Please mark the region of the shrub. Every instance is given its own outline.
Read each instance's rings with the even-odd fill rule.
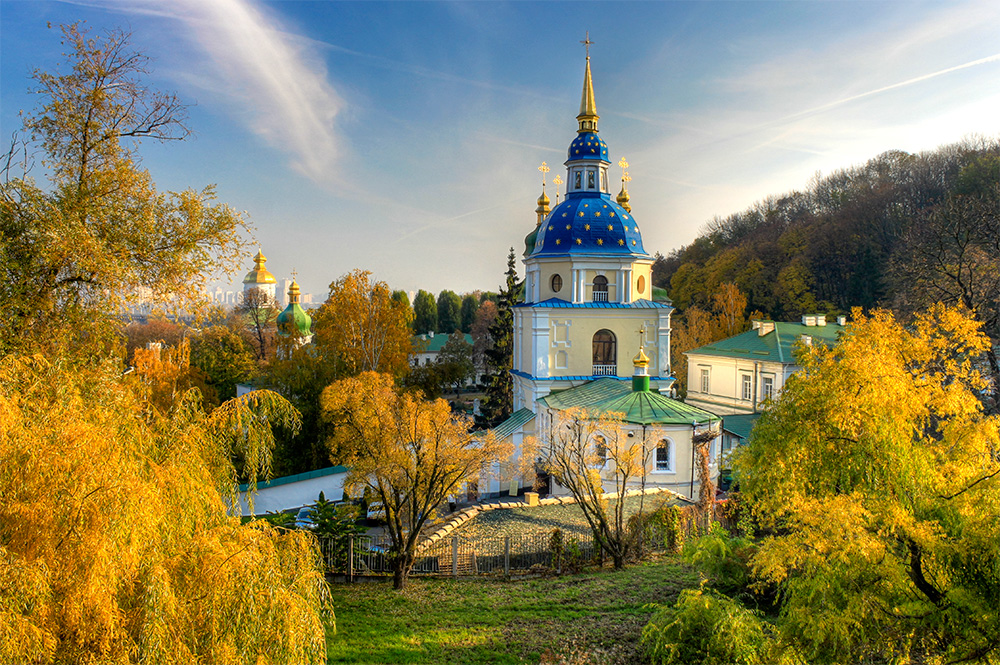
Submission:
[[[684,557],[686,561],[697,568],[712,581],[713,586],[727,593],[732,593],[746,588],[750,580],[749,561],[757,547],[749,540],[740,536],[732,536],[723,528],[717,524],[712,524],[709,533],[695,541],[690,542],[685,548]]]
[[[675,606],[659,608],[642,631],[642,644],[653,665],[683,664],[724,665],[746,665],[788,661],[778,647],[769,624],[760,619],[759,612],[745,608],[737,602],[719,593],[702,589],[688,589],[683,591]]]

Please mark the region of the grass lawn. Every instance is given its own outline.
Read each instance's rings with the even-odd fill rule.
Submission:
[[[411,579],[403,592],[392,591],[391,581],[331,586],[338,628],[327,633],[328,663],[396,663],[457,664],[494,663],[599,664],[616,665],[646,662],[638,648],[641,630],[654,610],[648,603],[672,604],[682,589],[698,585],[697,574],[671,556],[616,571],[607,569],[560,577],[510,581],[484,580]]]

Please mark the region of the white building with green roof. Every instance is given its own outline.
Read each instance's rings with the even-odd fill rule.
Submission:
[[[686,352],[688,367],[688,384],[686,402],[719,415],[758,413],[765,401],[778,395],[789,377],[801,368],[795,361],[794,350],[796,344],[834,344],[843,328],[845,321],[841,316],[836,323],[827,322],[825,315],[806,315],[798,322],[754,321],[751,330]]]

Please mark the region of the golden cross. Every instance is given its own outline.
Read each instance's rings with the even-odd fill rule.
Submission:
[[[291,272],[293,279],[293,281],[296,281],[297,275],[297,271],[293,268]]]
[[[557,174],[554,178],[553,182],[556,187],[556,203],[558,206],[559,192],[559,187],[563,182],[560,175]]]
[[[643,322],[639,330],[640,338],[640,348],[644,348],[645,344],[646,324],[647,323]]]
[[[543,174],[543,188],[545,184],[545,174],[549,172],[550,168],[548,167],[546,162],[543,161],[541,165],[537,168]]]
[[[589,46],[595,43],[589,40],[589,32],[587,30],[585,40],[580,42],[580,43],[585,45],[586,51],[586,56],[589,60]]]
[[[623,169],[622,176],[622,181],[623,185],[631,180],[628,170],[629,164],[623,156],[617,164]]]

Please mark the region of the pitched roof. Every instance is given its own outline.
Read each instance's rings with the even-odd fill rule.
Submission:
[[[833,323],[809,326],[798,323],[761,321],[764,326],[774,326],[772,330],[763,335],[759,335],[759,329],[755,329],[687,351],[687,355],[694,354],[733,357],[790,364],[794,363],[793,347],[802,335],[808,335],[816,342],[831,345],[835,343],[844,326]]]
[[[522,408],[492,429],[492,431],[499,442],[510,436],[526,424],[535,418],[535,414],[530,409]]]
[[[723,429],[737,436],[743,440],[748,439],[751,431],[755,422],[763,414],[757,413],[752,414],[743,414],[727,415],[723,417]]]
[[[448,340],[450,336],[449,334],[439,333],[432,336],[424,334],[418,335],[414,335],[412,339],[414,349],[413,353],[439,353]],[[463,336],[466,342],[471,345],[473,344],[473,337],[466,332]]]
[[[555,410],[563,410],[576,407],[594,413],[620,413],[624,422],[639,424],[692,424],[719,421],[718,417],[704,410],[651,391],[632,391],[630,384],[607,378],[600,378],[577,387],[553,393],[538,401],[544,405]]]

